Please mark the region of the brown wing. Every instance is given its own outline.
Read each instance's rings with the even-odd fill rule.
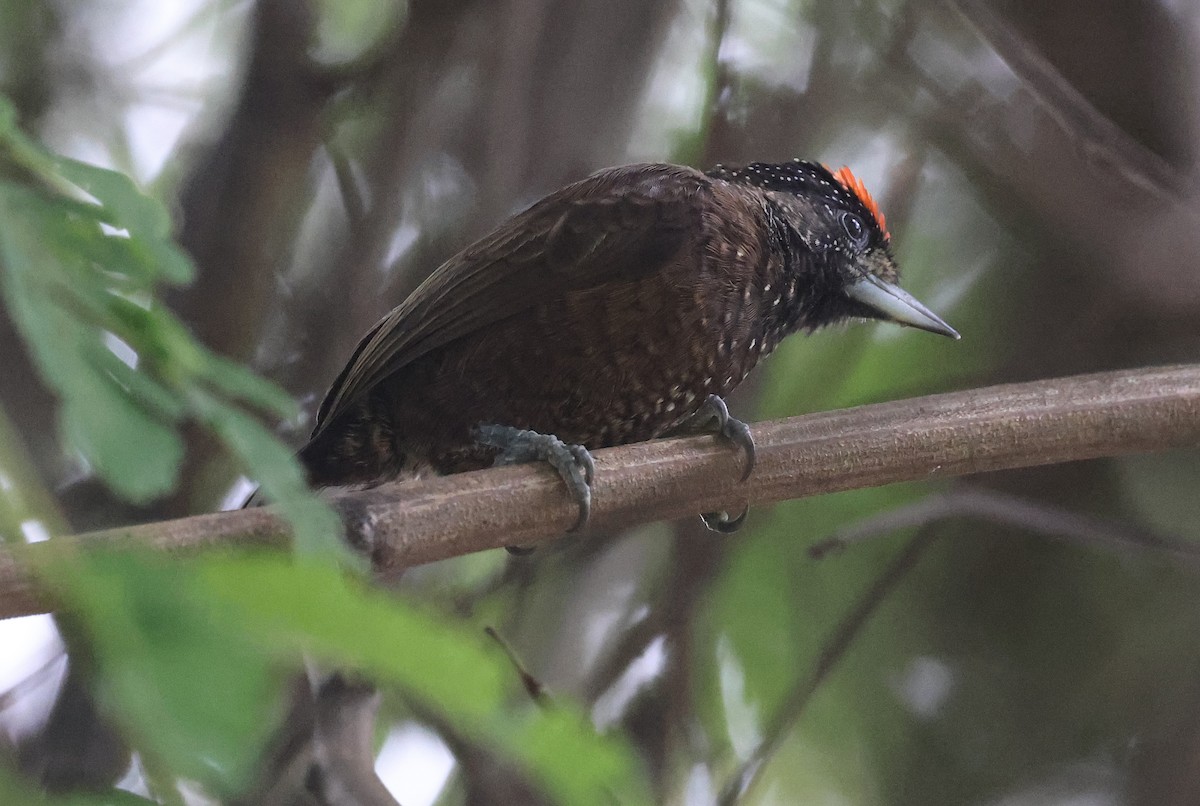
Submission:
[[[688,237],[698,235],[700,208],[697,197],[709,183],[708,178],[693,169],[670,165],[635,165],[605,170],[548,196],[440,266],[404,302],[380,320],[362,340],[321,404],[313,439],[351,404],[388,376],[431,351],[480,328],[598,284],[631,280],[652,274],[681,249]]]

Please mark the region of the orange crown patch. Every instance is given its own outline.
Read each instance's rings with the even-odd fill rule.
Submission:
[[[861,180],[852,173],[849,167],[844,166],[836,172],[832,172],[835,179],[844,186],[846,190],[858,198],[877,221],[885,237],[891,239],[887,229],[885,217]]]

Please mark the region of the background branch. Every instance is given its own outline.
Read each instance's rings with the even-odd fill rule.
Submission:
[[[1122,551],[1145,551],[1170,556],[1175,563],[1192,568],[1200,568],[1200,546],[1193,541],[1148,529],[1139,525],[1115,523],[1109,519],[1080,514],[1057,506],[983,488],[959,488],[923,498],[906,506],[871,516],[850,525],[809,547],[808,555],[818,560],[855,544],[894,534],[899,530],[930,525],[936,522],[956,518],[972,519],[1008,526],[1085,546]]]
[[[738,485],[739,457],[730,447],[711,437],[660,440],[596,452],[597,473],[593,493],[592,526],[607,527],[887,484],[1199,445],[1200,441],[1200,365],[1132,370],[1000,386],[872,405],[760,423],[752,428],[758,449],[757,469],[747,483]],[[507,545],[522,544],[562,535],[576,519],[574,506],[551,469],[529,465],[476,472],[340,495],[334,498],[355,547],[369,554],[376,570],[385,575],[411,566]],[[139,545],[165,550],[192,550],[215,546],[283,545],[287,526],[267,508],[211,514],[65,538],[23,549],[31,553],[89,545]],[[29,576],[11,553],[0,554],[0,618],[46,610]]]

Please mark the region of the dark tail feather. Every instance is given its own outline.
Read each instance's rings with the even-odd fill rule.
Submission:
[[[396,475],[404,464],[404,457],[396,448],[390,417],[378,409],[382,405],[369,397],[364,403],[353,409],[332,424],[320,430],[298,453],[297,457],[305,468],[310,485],[317,488],[365,485],[369,486]]]

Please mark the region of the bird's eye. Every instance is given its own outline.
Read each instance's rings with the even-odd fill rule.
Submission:
[[[867,233],[866,228],[863,222],[859,217],[852,213],[844,212],[841,217],[841,222],[845,231],[853,243],[857,246],[863,246],[867,239]]]

